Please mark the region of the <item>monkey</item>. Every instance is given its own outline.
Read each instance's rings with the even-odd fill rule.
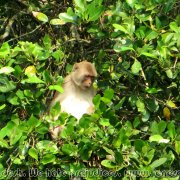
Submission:
[[[93,86],[93,81],[94,83],[96,76],[97,78],[97,72],[94,65],[91,63],[87,61],[81,61],[83,62],[75,63],[70,74],[65,77],[64,82],[62,86],[64,90],[64,92],[62,93],[56,92],[54,97],[50,105],[50,107],[51,107],[57,103],[60,103],[61,107],[61,112],[65,112],[73,116],[77,119],[77,123],[81,117],[85,114],[92,114],[94,110],[94,106],[92,101],[94,96],[95,96],[96,92]],[[63,128],[63,126],[59,126],[50,130],[51,135],[53,139],[56,139],[60,133]],[[58,117],[54,117],[54,120],[57,120]]]

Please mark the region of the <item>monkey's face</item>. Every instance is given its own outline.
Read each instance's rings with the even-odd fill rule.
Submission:
[[[77,63],[74,65],[72,74],[72,78],[76,85],[82,89],[85,90],[90,89],[97,75],[97,73],[95,67],[90,63],[86,61],[82,61],[84,62]]]
[[[95,77],[88,75],[84,75],[81,85],[82,90],[83,89],[87,89],[91,87],[95,79]]]

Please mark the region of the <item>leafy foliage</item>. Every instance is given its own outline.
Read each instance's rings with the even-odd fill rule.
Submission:
[[[37,177],[45,179],[49,177],[59,179],[66,179],[72,176],[80,176],[86,179],[118,179],[139,178],[157,179],[161,177],[171,177],[178,180],[180,164],[180,113],[179,109],[180,101],[180,64],[179,60],[180,54],[180,25],[179,2],[174,0],[159,0],[139,1],[135,0],[117,1],[96,0],[52,1],[37,1],[32,0],[22,1],[1,1],[0,14],[5,18],[0,20],[4,26],[0,29],[2,43],[0,49],[0,146],[1,150],[0,161],[0,179],[8,179],[16,177]],[[73,62],[87,59],[95,63],[99,75],[97,83],[98,93],[94,98],[95,113],[90,116],[84,115],[79,122],[73,117],[63,112],[57,121],[53,122],[47,113],[49,102],[52,98],[54,89],[62,93],[63,77],[71,70]],[[50,139],[49,128],[58,125],[65,125],[60,137],[57,141]],[[53,115],[60,113],[60,106],[56,105],[50,111]]]

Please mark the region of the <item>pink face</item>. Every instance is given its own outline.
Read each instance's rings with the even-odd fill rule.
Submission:
[[[82,82],[82,87],[83,89],[87,89],[91,87],[95,79],[95,77],[90,75],[85,75]]]
[[[97,75],[97,73],[95,67],[90,63],[86,61],[81,61],[83,62],[77,63],[75,64],[73,68],[73,78],[75,83],[81,88],[85,90],[89,88],[91,88],[92,85]]]

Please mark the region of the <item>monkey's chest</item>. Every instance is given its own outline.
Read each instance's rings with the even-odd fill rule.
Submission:
[[[92,100],[90,100],[80,97],[82,98],[79,98],[75,96],[71,95],[73,96],[69,96],[62,101],[61,104],[61,110],[68,113],[72,115],[78,119],[80,119],[81,118],[83,114],[88,113],[88,108],[92,106]]]

